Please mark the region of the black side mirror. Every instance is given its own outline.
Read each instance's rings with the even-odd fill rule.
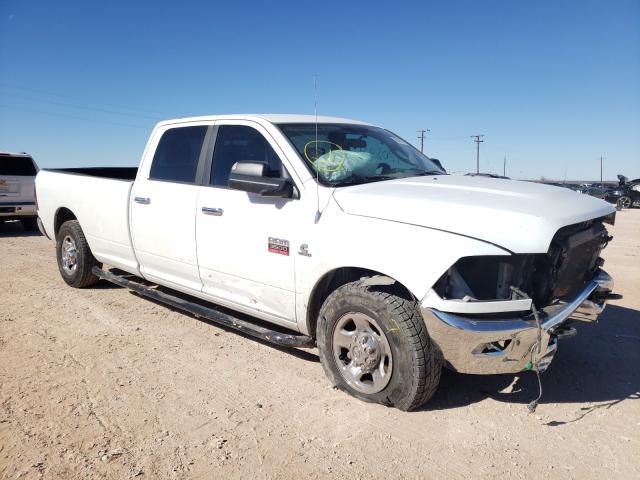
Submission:
[[[266,163],[249,161],[239,161],[234,164],[231,170],[228,183],[229,188],[257,194],[264,197],[270,197],[293,198],[293,185],[290,179],[267,177],[268,167]]]
[[[430,159],[431,161],[437,165],[435,166],[437,166],[445,172],[446,172],[446,170],[443,166],[439,159],[431,158]]]

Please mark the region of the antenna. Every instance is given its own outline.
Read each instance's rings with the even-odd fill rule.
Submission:
[[[315,159],[316,165],[314,165],[316,176],[316,186],[317,208],[316,216],[315,220],[316,224],[319,220],[321,215],[320,209],[319,190],[319,174],[317,166],[318,154],[318,124],[317,101],[317,79],[318,75],[314,73],[314,105],[315,127]]]

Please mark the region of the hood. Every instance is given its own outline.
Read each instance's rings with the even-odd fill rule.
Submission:
[[[471,237],[495,244],[515,253],[546,253],[554,234],[562,227],[614,213],[616,208],[602,200],[577,193],[569,189],[530,182],[469,176],[440,175],[436,176],[414,177],[340,188],[336,189],[334,199],[345,213],[417,225]]]

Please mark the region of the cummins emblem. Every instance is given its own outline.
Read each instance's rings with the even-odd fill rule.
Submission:
[[[300,247],[298,254],[303,256],[310,257],[312,256],[310,252],[308,250],[308,245],[306,244],[301,244]]]

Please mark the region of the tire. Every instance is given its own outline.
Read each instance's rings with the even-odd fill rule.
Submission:
[[[631,208],[632,204],[631,198],[627,196],[623,196],[619,198],[617,202],[617,207],[618,205],[620,209]]]
[[[364,401],[379,403],[406,411],[412,410],[422,405],[433,396],[439,383],[443,359],[429,337],[422,317],[415,301],[409,301],[375,286],[367,286],[361,280],[341,286],[329,295],[320,310],[316,334],[321,363],[326,374],[333,385]],[[348,372],[366,372],[358,379],[359,373],[353,375]],[[351,340],[350,347],[345,346],[347,338]],[[371,351],[380,353],[371,357]]]
[[[36,218],[32,217],[27,217],[29,218],[22,218],[21,221],[25,231],[35,231],[38,229],[37,224]]]
[[[95,284],[100,278],[92,273],[92,268],[99,265],[99,263],[92,254],[83,232],[77,219],[63,223],[58,232],[56,239],[56,254],[59,270],[62,277],[67,284],[76,288],[84,288]]]

